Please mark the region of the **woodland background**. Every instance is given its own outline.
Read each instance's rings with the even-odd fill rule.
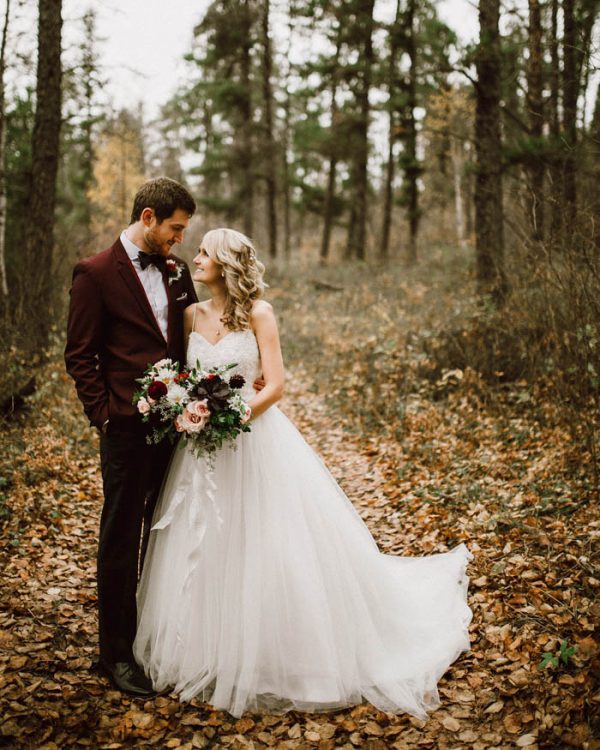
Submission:
[[[598,0],[479,0],[479,42],[465,47],[453,27],[440,21],[434,1],[418,0],[217,0],[199,15],[183,78],[155,119],[146,119],[142,108],[115,110],[100,97],[107,76],[100,64],[94,5],[82,6],[76,46],[65,46],[60,0],[38,0],[38,49],[28,49],[10,31],[26,3],[6,0],[0,32],[0,557],[5,572],[0,603],[0,747],[272,746],[291,747],[598,747],[598,657],[593,637],[598,583],[594,554],[597,535],[600,339],[600,129]],[[386,552],[423,555],[465,540],[473,550],[473,648],[441,684],[447,705],[427,723],[387,717],[367,706],[326,717],[253,717],[234,723],[215,711],[165,698],[139,706],[108,688],[93,671],[95,628],[93,555],[100,501],[96,437],[88,430],[61,363],[70,273],[75,260],[107,247],[128,222],[132,196],[144,178],[163,174],[187,183],[199,203],[182,252],[189,261],[204,231],[218,225],[235,226],[253,237],[268,268],[269,295],[280,320],[290,381],[287,409],[328,461]]]

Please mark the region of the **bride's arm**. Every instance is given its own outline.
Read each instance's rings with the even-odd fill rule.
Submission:
[[[257,417],[278,401],[279,401],[283,393],[284,379],[284,369],[277,325],[272,307],[269,303],[263,300],[259,300],[254,305],[251,316],[251,322],[257,341],[260,353],[263,377],[265,382],[264,388],[252,398],[249,404],[252,410],[252,418]]]

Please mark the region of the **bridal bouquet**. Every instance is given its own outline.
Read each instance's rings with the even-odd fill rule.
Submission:
[[[239,433],[250,431],[249,421],[251,414],[250,408],[239,392],[246,382],[242,375],[234,374],[227,379],[226,373],[237,365],[231,364],[204,371],[199,367],[183,370],[178,363],[168,359],[163,359],[147,368],[142,378],[137,380],[142,387],[134,394],[133,402],[144,421],[153,429],[146,439],[150,443],[157,443],[167,437],[172,441],[180,433],[198,456],[211,456],[227,442],[233,442]]]

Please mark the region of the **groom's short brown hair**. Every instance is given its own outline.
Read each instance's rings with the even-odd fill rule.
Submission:
[[[178,208],[183,210],[192,216],[196,209],[196,204],[188,190],[175,180],[165,177],[159,177],[147,181],[143,184],[135,195],[131,217],[131,223],[138,221],[141,216],[143,209],[147,207],[153,209],[159,223],[171,216]]]

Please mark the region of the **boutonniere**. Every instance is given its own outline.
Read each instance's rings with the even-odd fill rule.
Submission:
[[[166,260],[166,265],[168,281],[169,286],[180,279],[183,273],[183,265],[177,263],[174,259],[168,258]]]

